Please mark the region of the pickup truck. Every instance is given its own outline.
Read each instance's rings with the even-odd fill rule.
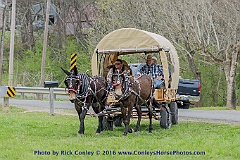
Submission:
[[[192,105],[200,100],[200,89],[201,91],[200,81],[198,80],[188,79],[184,79],[180,77],[179,80],[177,95],[177,97],[181,98],[179,100],[178,102],[177,100],[178,108],[188,109],[191,103]]]
[[[177,102],[178,108],[189,109],[190,104],[193,104],[199,101],[200,97],[200,91],[201,89],[200,82],[199,80],[185,79],[184,79],[180,77],[179,80],[177,95],[177,96],[179,99]],[[144,64],[145,63],[130,63],[129,66],[131,68],[133,76],[141,72],[140,71],[140,70]]]

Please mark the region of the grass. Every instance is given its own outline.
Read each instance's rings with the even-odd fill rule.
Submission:
[[[114,128],[114,131],[106,131],[99,135],[95,135],[97,118],[87,116],[85,120],[85,135],[80,137],[76,137],[79,124],[77,116],[67,116],[59,115],[51,116],[47,113],[39,112],[24,113],[22,109],[11,107],[8,113],[1,111],[0,116],[1,121],[0,152],[0,159],[18,159],[22,160],[43,159],[112,159],[186,159],[239,159],[240,155],[240,126],[233,126],[225,124],[195,123],[197,122],[181,122],[170,129],[166,130],[160,128],[158,121],[154,120],[153,125],[154,129],[152,134],[147,133],[148,124],[148,120],[143,120],[141,126],[141,131],[140,135],[130,134],[124,138],[122,137],[123,127]],[[205,152],[205,155],[144,155],[145,151],[160,153],[175,151],[180,154],[197,151],[201,153]],[[141,155],[118,155],[122,151],[135,153]],[[88,155],[76,155],[75,152],[79,154],[87,151],[94,152],[92,156]],[[57,152],[63,155],[53,155],[53,152]],[[64,155],[64,153],[72,153],[72,155]],[[132,124],[135,124],[136,120],[132,120]],[[101,155],[95,155],[99,151]],[[51,155],[40,155],[45,153]]]

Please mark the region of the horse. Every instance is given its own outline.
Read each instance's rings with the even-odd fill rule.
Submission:
[[[125,126],[123,136],[126,136],[131,129],[129,126],[132,112],[134,106],[137,111],[138,117],[138,118],[135,130],[134,130],[136,134],[140,134],[140,125],[142,113],[141,110],[141,105],[145,104],[148,108],[149,112],[150,125],[149,123],[149,133],[152,133],[152,118],[153,112],[152,114],[153,109],[152,105],[154,104],[157,108],[158,106],[157,102],[153,97],[154,88],[153,90],[153,82],[152,78],[148,75],[147,74],[143,74],[137,75],[133,77],[132,76],[128,76],[127,73],[121,73],[117,72],[116,74],[113,74],[112,79],[113,84],[114,88],[114,94],[116,98],[120,103],[121,111],[123,118],[123,122]]]
[[[79,135],[83,135],[85,130],[84,125],[84,121],[86,114],[89,109],[91,105],[95,113],[97,114],[104,110],[105,106],[106,96],[107,92],[106,87],[107,83],[105,79],[101,77],[97,76],[90,76],[86,74],[80,73],[78,73],[76,67],[71,71],[68,71],[62,68],[63,72],[68,76],[65,80],[64,82],[66,86],[67,89],[68,87],[69,100],[73,103],[74,103],[76,111],[77,111],[80,123],[78,134]],[[103,122],[103,116],[98,116],[98,127],[96,131],[96,134],[98,134],[104,130],[102,120]]]

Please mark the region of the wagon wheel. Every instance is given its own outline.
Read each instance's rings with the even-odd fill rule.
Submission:
[[[183,105],[183,109],[189,109],[190,105],[190,103],[187,103]]]
[[[114,118],[114,125],[117,127],[121,127],[122,125],[122,116],[120,115],[116,116]]]
[[[111,130],[112,132],[113,128],[113,121],[111,117],[108,117],[104,116],[103,119],[103,123],[102,121],[103,125],[103,129],[106,130]]]
[[[166,129],[167,129],[171,128],[172,122],[172,118],[169,107],[164,107],[164,109],[161,109],[160,112],[160,117],[161,115],[160,122],[160,127]]]
[[[170,108],[172,119],[172,123],[173,125],[178,124],[178,107],[176,102],[171,102],[169,106],[170,106]]]

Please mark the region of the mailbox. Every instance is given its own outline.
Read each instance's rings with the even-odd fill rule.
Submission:
[[[45,81],[44,84],[44,88],[49,88],[58,87],[58,81]]]

